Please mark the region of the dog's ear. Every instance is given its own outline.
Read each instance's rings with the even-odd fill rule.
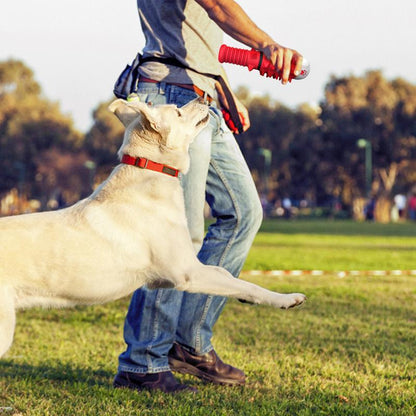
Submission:
[[[155,116],[153,109],[147,104],[136,100],[134,101],[126,101],[122,99],[117,99],[110,104],[109,109],[111,111],[118,117],[125,127],[126,127],[140,114],[149,122],[151,127],[155,130],[158,131],[160,127],[159,121]]]
[[[138,115],[138,112],[136,111],[128,105],[128,102],[122,99],[117,99],[109,105],[108,109],[116,115],[126,128]]]

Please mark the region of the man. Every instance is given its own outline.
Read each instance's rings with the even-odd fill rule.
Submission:
[[[182,178],[189,230],[199,259],[206,264],[221,266],[238,277],[262,218],[262,208],[250,173],[233,135],[226,125],[219,107],[227,109],[230,104],[215,79],[205,74],[225,76],[217,58],[224,31],[238,41],[263,52],[283,72],[282,81],[284,85],[288,82],[291,65],[295,64],[295,73],[301,70],[302,56],[294,50],[283,47],[256,26],[234,0],[137,0],[141,24],[146,40],[142,56],[162,59],[146,60],[139,68],[138,96],[140,100],[153,104],[173,103],[181,106],[200,95],[210,104],[210,123],[193,142],[190,149],[191,166],[188,174]],[[127,349],[119,356],[119,370],[113,385],[137,390],[150,389],[171,393],[196,390],[177,381],[171,370],[191,374],[208,381],[228,385],[241,385],[246,381],[243,371],[222,362],[215,352],[211,343],[212,329],[226,303],[224,298],[166,290],[151,291],[144,288],[134,292],[125,322],[124,333]],[[216,220],[204,238],[204,222],[203,211],[206,199]],[[249,117],[246,109],[236,99],[236,103],[244,131],[249,127]]]

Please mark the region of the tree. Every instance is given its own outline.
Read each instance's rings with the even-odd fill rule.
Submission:
[[[100,176],[106,176],[117,162],[117,152],[122,142],[124,131],[124,127],[120,122],[108,109],[110,101],[99,104],[93,114],[94,122],[91,128],[86,134],[84,147],[98,167]]]
[[[345,203],[351,205],[354,198],[362,195],[364,187],[364,156],[357,146],[357,139],[364,138],[372,144],[374,172],[372,190],[380,198],[390,198],[394,188],[408,188],[409,184],[405,177],[410,175],[409,166],[414,167],[416,131],[416,87],[401,79],[390,81],[386,80],[380,71],[369,71],[361,78],[352,76],[339,78],[333,77],[325,88],[325,98],[321,105],[322,109],[322,138],[324,145],[323,160],[329,164],[331,160],[337,163],[330,177],[326,182],[328,192],[339,194]],[[396,181],[400,176],[402,180],[398,184]]]
[[[295,132],[290,145],[289,160],[292,180],[290,194],[294,198],[299,200],[304,199],[315,205],[325,204],[328,200],[328,194],[324,182],[320,176],[321,172],[328,171],[329,167],[323,164],[322,155],[323,146],[321,133],[320,129],[322,121],[320,119],[320,108],[305,104],[299,106],[295,114]]]
[[[282,198],[286,196],[297,199],[309,198],[315,200],[317,190],[314,183],[314,174],[315,167],[318,162],[312,150],[312,142],[316,143],[320,136],[316,134],[316,123],[320,112],[306,104],[295,110],[290,109],[278,102],[271,100],[269,96],[258,97],[250,95],[247,89],[241,88],[236,92],[240,99],[248,108],[252,127],[238,139],[240,145],[255,179],[259,192],[266,195],[270,201]],[[268,168],[264,150],[268,151],[271,158]]]
[[[15,187],[19,188],[20,192],[34,198],[40,198],[43,193],[41,186],[42,181],[38,171],[38,156],[52,148],[67,152],[80,152],[82,144],[82,135],[74,129],[71,118],[62,114],[58,104],[49,101],[41,95],[41,88],[34,78],[33,72],[20,61],[11,60],[0,63],[0,151],[0,194]]]
[[[241,89],[236,93],[239,97],[243,96],[242,102],[247,106],[250,116],[251,126],[249,130],[238,138],[239,142],[248,164],[257,183],[257,187],[262,194],[268,194],[269,199],[274,199],[278,192],[285,193],[290,182],[290,171],[287,156],[293,132],[292,124],[294,120],[293,112],[279,103],[273,100],[267,95],[262,97],[256,96],[251,96],[246,89]]]

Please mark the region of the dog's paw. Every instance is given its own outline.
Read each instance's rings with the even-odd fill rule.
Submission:
[[[300,293],[291,293],[293,294],[288,294],[284,295],[285,297],[284,301],[282,302],[281,309],[287,309],[295,307],[300,305],[304,303],[307,299],[305,295]]]

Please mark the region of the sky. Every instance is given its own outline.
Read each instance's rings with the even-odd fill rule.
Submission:
[[[416,85],[416,0],[302,0],[290,1],[268,0],[239,0],[238,2],[257,25],[282,45],[298,50],[307,58],[311,65],[311,74],[305,79],[283,86],[273,79],[261,77],[257,71],[249,72],[245,68],[224,64],[232,86],[246,85],[253,94],[268,95],[292,108],[304,103],[316,104],[324,98],[324,86],[332,76],[364,75],[367,70],[380,69],[388,79],[400,77]],[[12,58],[21,60],[34,71],[35,76],[47,98],[59,102],[63,112],[72,116],[76,127],[84,132],[92,125],[92,111],[101,102],[111,99],[113,85],[119,73],[144,45],[134,0],[1,0],[0,5],[0,62]],[[234,46],[246,47],[225,36],[224,43]]]

